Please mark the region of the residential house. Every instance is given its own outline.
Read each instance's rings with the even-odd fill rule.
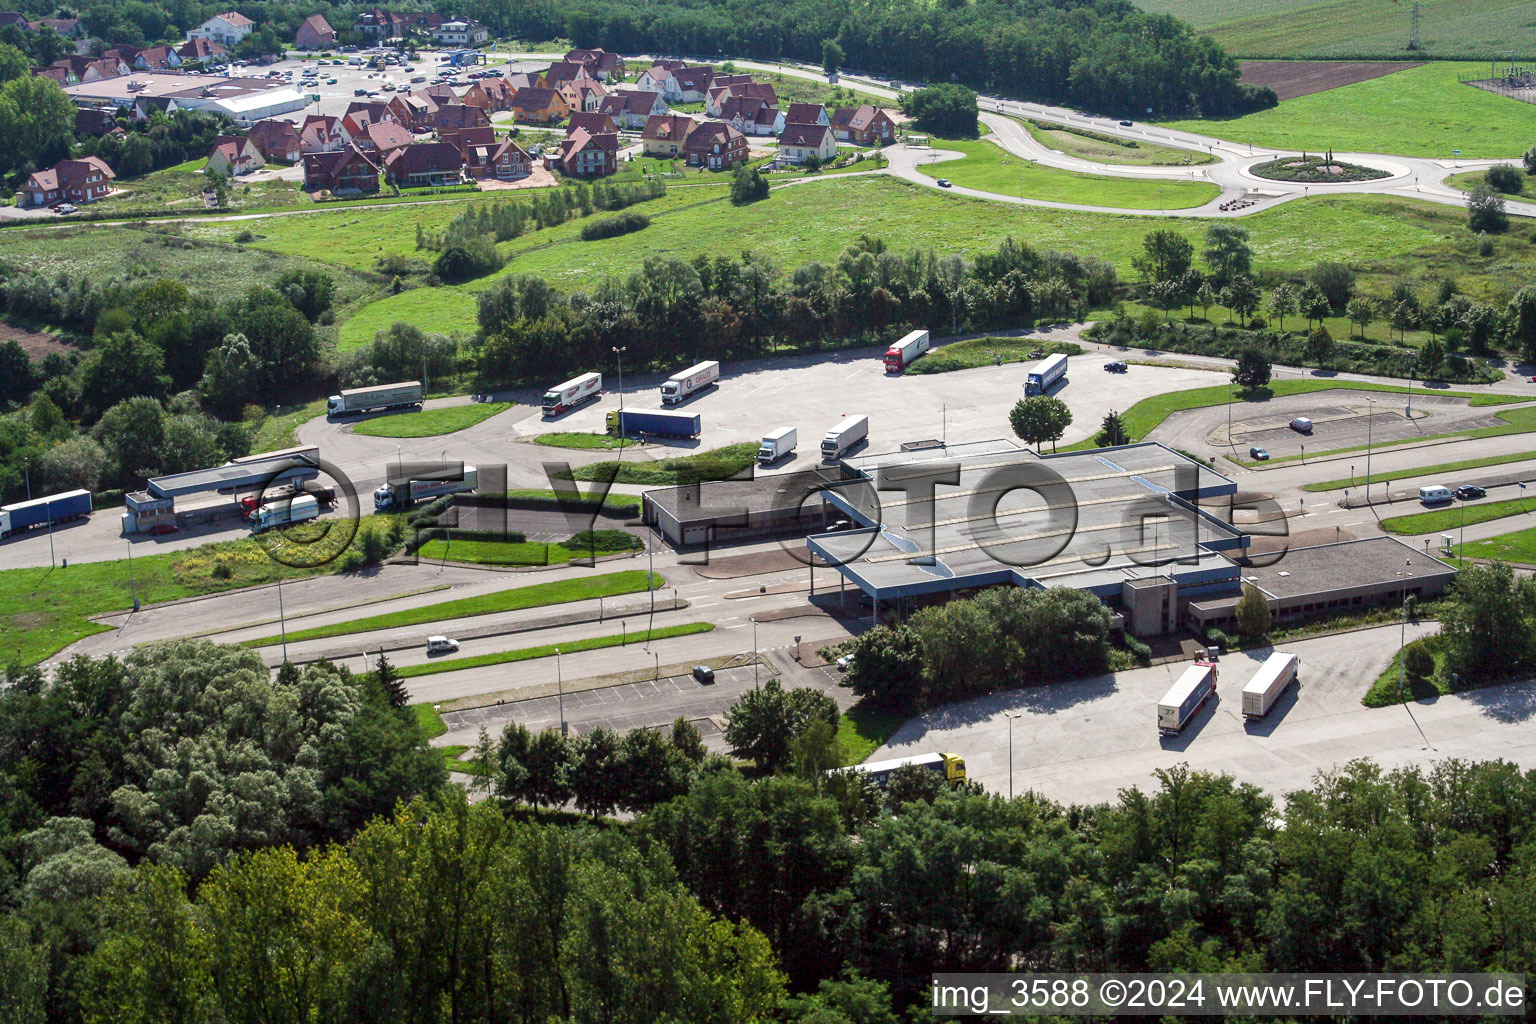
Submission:
[[[9,27],[15,27],[24,31],[31,29],[31,24],[26,15],[16,12],[0,12],[0,28]]]
[[[547,88],[558,88],[561,84],[581,78],[587,78],[596,81],[596,77],[592,75],[584,64],[563,61],[554,63],[543,74],[543,86]]]
[[[440,44],[462,47],[476,47],[486,42],[489,37],[489,29],[484,25],[472,19],[446,21],[432,30],[432,35]]]
[[[221,135],[216,140],[205,164],[205,174],[214,174],[229,177],[250,173],[265,166],[266,162],[260,151],[248,137]]]
[[[668,102],[687,103],[703,102],[707,98],[708,90],[714,74],[713,68],[707,65],[686,67],[672,71],[669,80],[669,87],[675,91],[675,96],[664,90],[663,95]]]
[[[388,181],[398,187],[432,187],[459,184],[463,179],[464,160],[462,152],[454,145],[442,141],[410,145],[394,151],[384,161],[384,173]]]
[[[347,138],[343,137],[340,127],[341,119],[332,115],[308,115],[299,130],[301,152],[306,155],[319,153],[338,152],[347,148],[350,144]]]
[[[573,130],[579,128],[586,130],[590,134],[609,134],[617,132],[617,127],[612,117],[605,113],[596,111],[592,112],[574,111],[570,114],[567,126],[567,135]]]
[[[615,173],[617,166],[618,134],[591,134],[583,129],[576,129],[561,142],[558,154],[552,160],[565,175],[572,177],[596,177]]]
[[[761,99],[768,106],[775,107],[779,105],[776,91],[771,84],[752,81],[748,75],[722,76],[717,75],[711,80],[705,104],[705,115],[711,117],[719,117],[721,108],[726,99],[733,96]]]
[[[594,77],[604,82],[611,82],[621,80],[626,72],[625,62],[619,55],[600,49],[573,49],[563,56],[565,62],[583,64]]]
[[[550,124],[566,118],[571,111],[568,101],[557,89],[545,88],[527,88],[518,90],[513,100],[512,109],[518,122],[536,124]]]
[[[375,192],[379,186],[379,168],[375,162],[355,147],[349,146],[341,150],[328,152],[306,153],[303,158],[305,187],[311,190],[325,190],[342,194]]]
[[[461,103],[453,103],[439,106],[430,119],[429,125],[440,134],[449,130],[457,131],[464,129],[490,125],[489,117],[483,109]]]
[[[595,79],[588,76],[584,76],[561,84],[558,88],[561,93],[565,97],[573,112],[580,111],[592,112],[598,110],[602,99],[609,93],[606,88]]]
[[[128,63],[116,57],[94,58],[82,55],[74,55],[55,61],[48,70],[56,73],[47,75],[57,81],[62,74],[63,84],[79,84],[118,77],[129,74],[131,69]]]
[[[785,111],[785,124],[830,126],[830,118],[824,106],[820,104],[804,103],[791,103]]]
[[[419,94],[424,96],[438,106],[459,102],[461,98],[457,96],[448,84],[437,83],[427,87]]]
[[[799,124],[786,124],[780,136],[778,161],[794,164],[803,163],[812,156],[823,163],[835,158],[837,151],[837,139],[829,124]]]
[[[119,43],[102,51],[99,58],[120,61],[131,68],[135,60],[144,48],[128,44]]]
[[[495,130],[493,126],[488,125],[458,128],[445,128],[438,132],[439,141],[446,142],[455,146],[462,151],[471,146],[493,145],[495,141]]]
[[[393,120],[410,127],[412,131],[419,132],[429,128],[432,116],[437,108],[437,104],[425,95],[405,93],[397,93],[391,100],[389,104]]]
[[[507,138],[499,142],[467,144],[463,148],[467,174],[472,178],[483,180],[492,178],[502,181],[510,181],[529,176],[532,168],[532,157],[511,139]]]
[[[71,80],[71,74],[68,69],[55,66],[50,66],[34,73],[34,77],[46,78],[57,83],[61,87],[76,83],[78,79]]]
[[[299,163],[303,150],[299,130],[292,122],[273,118],[260,121],[252,126],[248,137],[268,163],[277,162],[292,164]]]
[[[684,115],[658,114],[648,118],[644,128],[642,138],[643,152],[645,156],[674,159],[682,156],[684,142],[698,123],[692,118]]]
[[[182,108],[173,96],[149,96],[139,95],[133,99],[131,109],[132,116],[136,122],[143,123],[151,121],[156,113],[163,114],[167,116]]]
[[[204,63],[214,63],[218,62],[227,55],[228,51],[224,45],[208,39],[200,38],[192,38],[177,48],[177,54],[185,61],[196,61]]]
[[[727,123],[719,121],[705,121],[691,131],[684,143],[683,150],[686,162],[690,166],[697,166],[715,170],[725,170],[737,164],[746,162],[749,157],[749,146],[746,136],[740,131]]]
[[[219,43],[227,47],[233,47],[250,35],[256,25],[252,20],[235,11],[229,11],[209,18],[188,32],[189,39],[204,39]]]
[[[77,18],[46,18],[31,22],[31,28],[35,31],[48,28],[67,38],[79,39],[84,33]]]
[[[75,130],[77,134],[99,136],[110,134],[117,130],[116,117],[117,111],[116,107],[77,108],[75,112]]]
[[[510,110],[516,89],[502,78],[493,77],[477,81],[469,87],[459,100],[465,104],[478,107],[490,113]]]
[[[99,157],[92,156],[76,160],[68,159],[60,161],[51,168],[35,172],[28,177],[21,189],[25,205],[36,207],[62,202],[77,203],[89,203],[106,197],[111,191],[110,183],[115,177],[114,171]]]
[[[635,130],[642,130],[651,116],[668,112],[667,105],[658,92],[627,90],[612,93],[604,97],[597,110],[612,117],[619,127]]]
[[[543,78],[541,74],[525,72],[517,72],[513,73],[507,73],[492,80],[504,83],[515,93],[518,89],[536,87],[544,87]]]
[[[294,45],[301,50],[314,51],[329,49],[335,45],[336,31],[321,14],[314,14],[303,21],[296,32]]]
[[[131,62],[133,67],[140,70],[169,70],[180,67],[184,60],[171,48],[167,46],[156,46],[139,51]]]
[[[395,120],[394,113],[391,102],[380,100],[354,100],[349,103],[345,116],[356,116],[362,126],[380,121]]]
[[[678,60],[662,59],[654,62],[650,68],[640,74],[636,81],[636,86],[640,89],[665,93],[665,84],[673,71],[682,69],[687,66],[686,62]]]
[[[378,8],[359,12],[354,21],[353,29],[360,34],[381,41],[399,39],[409,34],[412,26],[411,18],[406,14],[391,12]]]
[[[368,125],[364,131],[352,139],[352,144],[377,164],[384,162],[390,154],[413,143],[413,134],[401,125],[393,122],[376,122]]]
[[[783,129],[785,121],[783,115],[776,106],[770,106],[760,98],[731,96],[722,103],[719,118],[749,136],[766,136],[776,134]]]
[[[860,145],[885,145],[896,141],[898,133],[897,124],[887,111],[866,103],[856,108],[837,108],[831,117],[831,124],[838,139]]]

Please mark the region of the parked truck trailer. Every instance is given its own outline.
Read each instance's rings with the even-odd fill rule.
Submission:
[[[1263,718],[1290,684],[1297,679],[1299,660],[1294,654],[1276,651],[1268,657],[1242,690],[1242,713],[1246,719]]]
[[[455,469],[446,469],[426,474],[398,487],[392,482],[386,482],[374,491],[375,510],[380,512],[396,510],[409,507],[422,500],[435,498],[450,494],[467,493],[474,491],[477,485],[477,472],[474,466],[464,465],[461,473]]]
[[[1198,661],[1184,671],[1158,703],[1158,725],[1161,735],[1177,735],[1216,689],[1217,679],[1217,665],[1207,661]]]
[[[420,409],[424,399],[424,387],[420,381],[409,381],[371,387],[342,390],[338,395],[330,396],[327,403],[327,418],[333,418],[346,415],[358,415],[368,411],[389,410],[412,407]]]
[[[716,386],[720,376],[720,365],[718,361],[704,361],[674,375],[660,386],[661,401],[665,405],[677,404],[710,387]]]
[[[1068,367],[1068,356],[1062,352],[1049,357],[1038,364],[1027,375],[1025,390],[1027,396],[1041,395],[1045,394],[1066,375]]]
[[[797,446],[797,429],[790,426],[781,426],[771,431],[762,438],[758,453],[758,461],[760,465],[767,466],[792,453]]]
[[[617,433],[624,436],[647,434],[669,437],[691,438],[698,436],[701,431],[701,419],[698,414],[661,410],[610,410],[606,415],[606,427],[609,433]]]
[[[270,529],[293,525],[315,518],[319,515],[319,502],[311,495],[299,495],[266,503],[250,514],[249,521],[253,532],[260,533]]]
[[[891,777],[899,769],[911,766],[933,771],[941,775],[952,789],[966,782],[966,767],[964,759],[959,754],[934,752],[895,759],[853,765],[846,769],[834,769],[834,771],[854,771],[868,776],[883,790]]]
[[[861,415],[850,415],[843,418],[826,433],[821,443],[821,452],[823,461],[832,461],[868,437],[868,417]]]
[[[542,400],[542,412],[545,417],[557,416],[586,402],[599,398],[603,392],[602,374],[593,372],[584,374],[560,384],[545,393]]]
[[[930,349],[930,332],[926,330],[917,330],[911,332],[889,348],[884,355],[886,373],[900,373],[916,359]]]
[[[93,509],[91,492],[84,490],[73,490],[0,507],[0,538],[32,529],[75,520],[91,514]]]

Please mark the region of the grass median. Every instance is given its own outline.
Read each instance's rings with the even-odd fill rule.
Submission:
[[[838,747],[842,763],[847,766],[861,763],[888,740],[908,717],[900,713],[869,706],[861,701],[841,716],[837,736]]]
[[[1513,498],[1489,502],[1460,503],[1444,508],[1383,519],[1379,524],[1383,530],[1397,534],[1421,534],[1454,530],[1464,524],[1472,525],[1523,514],[1529,515],[1536,510],[1536,499]]]
[[[692,455],[657,460],[605,462],[595,463],[574,469],[574,479],[584,481],[611,480],[617,484],[668,485],[728,479],[755,464],[758,448],[755,442],[730,445]]]
[[[1411,471],[1412,476],[1426,476],[1434,474],[1449,474],[1474,469],[1536,460],[1536,452],[1526,452],[1443,463],[1417,468]],[[1362,486],[1366,483],[1380,483],[1405,477],[1405,471],[1390,471],[1371,475],[1368,481],[1363,475],[1355,478],[1341,478],[1304,485],[1302,489],[1308,492],[1320,492]]]
[[[394,669],[402,679],[494,665],[532,660],[553,656],[557,648],[562,655],[640,643],[708,632],[717,628],[711,623],[694,622],[632,632],[579,639],[557,644],[548,644],[481,655],[435,661],[418,665],[398,667]]]
[[[568,498],[579,509],[595,509],[602,508],[612,511],[633,512],[638,513],[643,502],[639,495],[611,492],[601,496],[593,489]],[[553,489],[510,489],[506,495],[509,500],[547,507],[552,510],[560,510],[560,499]]]
[[[634,593],[664,586],[666,581],[658,574],[649,574],[643,570],[624,571],[537,584],[378,615],[287,633],[288,643],[387,629],[401,628],[448,620]],[[245,647],[265,647],[282,642],[280,634],[243,642]]]
[[[426,562],[447,560],[477,564],[520,566],[548,566],[566,564],[576,559],[643,550],[643,544],[638,537],[621,530],[586,531],[560,543],[550,543],[493,539],[477,535],[429,541],[418,548],[417,555]]]
[[[538,445],[578,449],[616,449],[630,446],[639,443],[633,439],[607,434],[580,432],[553,432],[534,436],[533,442]]]
[[[447,407],[381,417],[360,422],[354,428],[353,433],[366,436],[397,438],[416,438],[450,434],[466,429],[510,408],[514,402],[491,402]]]
[[[1536,526],[1460,545],[1457,550],[1459,555],[1465,558],[1486,558],[1527,565],[1536,564]]]
[[[1072,356],[1082,355],[1084,350],[1081,346],[1071,342],[1042,341],[1027,337],[985,337],[952,343],[933,350],[903,371],[908,374],[930,374],[1012,363],[1026,362],[1060,353]],[[1032,355],[1038,351],[1040,356]]]

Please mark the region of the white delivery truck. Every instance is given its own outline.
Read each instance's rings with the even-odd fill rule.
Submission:
[[[671,377],[661,385],[660,390],[663,405],[677,404],[705,389],[716,385],[720,376],[720,365],[718,361],[703,361]]]
[[[930,333],[926,330],[917,330],[911,332],[890,347],[884,355],[886,373],[900,373],[916,359],[930,349]]]
[[[771,431],[762,438],[758,453],[758,461],[760,465],[767,466],[793,452],[797,443],[797,431],[795,427],[783,426]]]
[[[594,372],[581,375],[556,386],[544,395],[542,401],[542,412],[545,417],[557,416],[587,401],[595,399],[602,395],[602,375]]]
[[[1242,689],[1242,713],[1246,719],[1256,719],[1265,716],[1284,691],[1297,677],[1299,662],[1296,655],[1275,651],[1265,661],[1254,676]]]
[[[1199,661],[1184,671],[1159,702],[1157,710],[1159,731],[1163,735],[1176,735],[1215,691],[1217,680],[1217,666],[1207,661]]]
[[[327,418],[333,418],[345,415],[354,415],[375,410],[390,410],[409,407],[420,407],[424,399],[424,387],[420,381],[409,381],[372,387],[348,389],[329,397],[327,403]]]
[[[393,511],[410,507],[422,500],[438,498],[446,495],[473,492],[477,486],[477,469],[471,465],[464,465],[460,468],[435,470],[412,479],[398,489],[393,482],[386,482],[374,491],[375,512]]]
[[[270,529],[297,524],[319,516],[319,503],[314,496],[305,494],[264,504],[249,515],[252,532],[260,533]]]
[[[866,439],[868,435],[868,417],[861,415],[850,415],[845,417],[826,433],[821,443],[821,453],[823,461],[834,460],[857,444]]]

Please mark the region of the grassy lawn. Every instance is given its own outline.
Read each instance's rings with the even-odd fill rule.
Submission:
[[[1533,510],[1533,500],[1514,498],[1487,502],[1457,502],[1448,507],[1383,519],[1379,524],[1383,530],[1397,534],[1421,534],[1454,530],[1463,523],[1476,524],[1518,515],[1530,515]]]
[[[296,445],[294,433],[299,426],[311,419],[325,414],[328,400],[321,398],[297,407],[273,406],[267,410],[267,414],[257,425],[252,444],[252,452],[278,451]]]
[[[1420,437],[1385,441],[1374,447],[1381,448],[1415,444],[1430,440],[1455,437],[1478,438],[1498,436],[1536,431],[1536,406],[1500,411],[1494,415],[1503,421],[1502,425],[1425,435]],[[1272,458],[1264,463],[1253,462],[1227,455],[1228,460],[1250,468],[1278,465],[1301,460],[1300,454]],[[1367,450],[1367,444],[1316,451],[1310,454],[1314,458]],[[1514,396],[1496,396],[1488,395],[1479,397],[1490,398],[1503,397],[1508,401]],[[1473,401],[1473,405],[1494,403],[1480,403]],[[1454,394],[1446,391],[1440,394]]]
[[[131,608],[134,594],[145,604],[229,591],[282,579],[296,579],[335,572],[338,560],[310,569],[284,565],[271,558],[261,543],[249,537],[205,545],[189,550],[152,554],[154,543],[139,541],[130,567],[128,559],[74,564],[64,568],[25,568],[0,570],[0,659],[7,662],[17,655],[25,665],[40,661],[73,642],[112,627],[88,621],[88,617]],[[252,604],[259,607],[268,600],[264,593],[251,595]],[[388,517],[366,517],[362,523],[385,522]],[[281,534],[266,534],[267,540],[280,540]],[[275,593],[271,598],[273,615],[277,613]]]
[[[603,497],[601,506],[613,510],[639,512],[643,499],[638,495],[610,492]],[[551,507],[558,507],[558,499],[555,491],[551,489],[512,489],[507,492],[507,498],[550,503]],[[595,492],[589,491],[582,493],[582,503],[589,503],[595,507],[598,503]]]
[[[1223,385],[1172,392],[1143,399],[1120,414],[1130,438],[1141,441],[1169,416],[1178,411],[1223,405],[1235,397],[1239,405],[1257,404],[1276,397],[1330,390],[1343,390],[1406,393],[1408,388],[1362,382],[1287,379],[1275,381],[1253,393],[1237,391]],[[1459,392],[1437,392],[1444,396],[1468,399],[1472,406],[1492,405],[1524,400],[1516,396]],[[1060,449],[1067,452],[1095,447],[1092,437]],[[1523,410],[1511,410],[1499,415],[1506,416]]]
[[[422,703],[411,706],[415,714],[418,725],[428,740],[433,739],[446,733],[447,727],[439,714],[430,703]]]
[[[339,327],[337,350],[345,352],[373,341],[376,334],[398,321],[415,324],[431,332],[459,335],[473,334],[478,328],[476,303],[473,296],[453,286],[408,289],[362,306]]]
[[[940,373],[991,365],[1032,361],[1030,353],[1038,350],[1047,355],[1062,353],[1079,356],[1084,351],[1079,345],[1069,342],[1044,342],[1029,338],[999,338],[987,337],[958,342],[933,349],[903,372],[911,374]]]
[[[843,766],[862,763],[879,747],[884,744],[907,718],[902,714],[868,706],[862,701],[855,705],[841,717],[837,734],[838,746]]]
[[[697,481],[726,479],[755,464],[758,448],[755,441],[725,446],[691,455],[657,460],[605,462],[594,463],[573,470],[575,479],[583,481],[608,480],[623,484],[666,485]]]
[[[552,432],[533,436],[533,440],[535,444],[573,449],[598,449],[603,450],[624,448],[638,443],[634,440],[613,435],[583,432]]]
[[[1455,148],[1468,159],[1518,157],[1536,134],[1536,106],[1502,97],[1457,82],[1458,73],[1487,69],[1487,65],[1443,61],[1279,103],[1277,107],[1236,118],[1164,121],[1167,127],[1218,136],[1241,144],[1297,150],[1396,154],[1450,159]]]
[[[367,436],[399,438],[415,438],[448,434],[466,429],[510,408],[515,403],[507,402],[474,403],[408,413],[389,415],[361,421],[354,428],[354,433]]]
[[[1436,669],[1430,678],[1418,679],[1407,677],[1401,670],[1401,652],[1394,654],[1391,664],[1377,677],[1361,701],[1365,707],[1378,708],[1445,695],[1452,692],[1443,680],[1450,674],[1445,670],[1445,656],[1443,652],[1433,649]]]
[[[1526,461],[1536,458],[1536,453],[1513,453],[1505,455],[1493,456],[1437,464],[1415,469],[1414,475],[1449,474],[1479,468]],[[1309,492],[1318,492],[1363,486],[1368,480],[1362,475],[1354,479],[1342,478],[1304,485],[1302,489]],[[1404,477],[1402,472],[1373,473],[1368,482],[1377,483]]]
[[[402,679],[487,666],[525,661],[554,656],[557,646],[562,655],[708,632],[717,628],[711,623],[687,623],[646,630],[579,639],[561,643],[495,652],[476,656],[438,660],[418,665],[397,667],[396,671]]]
[[[1470,191],[1485,182],[1486,171],[1471,171],[1452,175],[1447,179],[1447,183],[1454,187]],[[1536,179],[1526,175],[1522,182],[1522,191],[1516,194],[1499,193],[1509,199],[1529,199],[1536,198]],[[1516,166],[1524,175],[1524,166],[1517,160],[1511,160],[1511,166]]]
[[[383,629],[406,627],[447,620],[646,591],[649,585],[660,588],[666,581],[658,574],[649,574],[641,569],[624,571],[537,584],[378,615],[287,633],[288,642],[324,638]],[[278,634],[243,643],[248,647],[268,646],[282,640]]]
[[[1494,559],[1527,565],[1536,564],[1536,526],[1473,542],[1458,546],[1458,553],[1464,557]]]
[[[1046,128],[1032,121],[1021,121],[1024,126],[1036,140],[1048,147],[1078,158],[1103,163],[1150,166],[1159,166],[1212,163],[1215,159],[1209,154],[1200,154],[1192,150],[1161,146],[1139,140],[1135,148],[1096,140],[1066,130]]]
[[[479,564],[534,566],[565,564],[579,558],[641,550],[644,544],[636,537],[621,530],[604,530],[594,539],[572,538],[562,543],[551,543],[489,539],[479,536],[442,540],[433,539],[422,545],[417,552],[422,559],[428,561],[449,560]]]
[[[966,152],[965,159],[918,165],[918,172],[933,178],[947,178],[958,185],[993,192],[1052,201],[1135,209],[1180,209],[1203,205],[1220,194],[1219,186],[1206,182],[1144,180],[1087,175],[1041,165],[1010,153],[988,141],[959,141],[934,139],[934,149]]]

